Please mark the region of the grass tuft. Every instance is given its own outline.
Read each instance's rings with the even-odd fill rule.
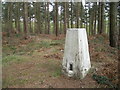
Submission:
[[[10,56],[3,57],[2,62],[4,64],[6,64],[10,62],[20,62],[26,60],[28,58],[23,58],[22,56],[14,55],[8,55]]]
[[[58,77],[62,75],[61,69],[56,69],[56,70],[53,74],[54,77]]]

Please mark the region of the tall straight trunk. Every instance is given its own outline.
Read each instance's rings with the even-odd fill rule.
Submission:
[[[44,6],[45,10],[45,34],[47,34],[47,5],[45,1],[45,8]]]
[[[98,33],[101,34],[104,32],[104,2],[99,2],[99,6],[98,17]]]
[[[17,25],[18,21],[17,23],[17,17],[16,19],[17,15],[16,14],[15,21],[15,29],[13,30],[17,30],[18,26],[17,27],[18,23]]]
[[[62,23],[63,25],[62,20],[63,20],[62,17],[63,16],[62,13],[60,15],[60,25],[59,23],[60,27],[59,33],[62,34],[63,28],[63,27]],[[61,13],[62,12],[62,8],[61,7],[60,11]]]
[[[49,8],[49,2],[47,2],[47,20],[48,24],[47,27],[48,25],[47,30],[47,34],[51,33],[50,32],[50,21]]]
[[[67,11],[66,10],[67,14],[67,28],[69,28],[69,2],[67,2],[66,5],[66,9]]]
[[[77,24],[76,27],[79,28],[79,10],[80,12],[79,7],[80,9],[79,5],[80,3],[78,1],[76,9],[76,20],[77,18],[76,23]],[[78,9],[77,10],[77,8],[78,8]]]
[[[71,28],[73,28],[73,2],[71,2]]]
[[[56,33],[55,31],[57,37],[58,35],[58,2],[55,2],[55,29]]]
[[[66,34],[67,24],[67,18],[66,20],[67,16],[67,8],[66,10],[67,6],[66,2],[64,2],[64,34]]]
[[[117,47],[117,22],[116,24],[117,20],[117,2],[111,2],[110,5],[110,27],[109,36],[110,46],[113,47]]]
[[[55,21],[55,17],[54,19],[55,15],[55,11],[56,13],[55,8],[55,6],[53,6],[53,33],[54,35],[56,31],[55,28],[56,22]]]
[[[39,30],[38,21],[38,2],[35,2],[34,6],[35,4],[35,30],[36,34],[39,34]]]
[[[89,19],[89,25],[90,35],[93,35],[93,25],[94,13],[93,8],[91,8],[89,12],[90,18],[89,17],[90,21]]]
[[[29,32],[32,33],[32,29],[31,20],[32,17],[30,16],[32,16],[30,10],[31,12],[31,7],[28,7],[28,11],[29,23]]]
[[[20,4],[21,3],[17,2],[16,11],[17,15],[16,16],[16,28],[19,33],[20,33]]]
[[[8,35],[10,37],[11,37],[12,31],[12,2],[8,2],[7,11],[8,9],[7,16],[7,20],[8,18],[7,23]]]
[[[17,7],[18,7],[17,5],[15,9],[16,13],[14,14],[16,14],[15,18],[15,22],[13,23],[15,23],[15,27],[14,30],[17,30],[18,25],[17,27],[18,23],[17,25],[18,20],[17,22],[18,18],[18,12]],[[15,5],[17,4],[16,2]]]
[[[86,21],[85,25],[86,23],[86,29],[88,35],[88,20],[87,16],[88,12],[87,14],[87,9],[85,5],[85,17]]]
[[[118,24],[119,30],[118,43],[118,49],[120,54],[120,9],[119,7],[118,14],[119,15],[118,20],[119,21]],[[120,2],[119,5],[117,6],[120,6]],[[120,56],[119,57],[120,59]]]
[[[104,9],[105,7],[104,2],[102,2],[101,7],[101,32],[99,33],[104,33],[105,31],[105,25],[104,16],[105,12],[104,14]]]
[[[120,2],[119,0],[118,7],[119,7],[118,10],[118,33],[119,31],[118,38],[118,57],[119,61],[118,65],[120,65],[120,54],[119,56],[120,50]],[[120,88],[120,82],[118,85],[118,88]],[[120,70],[120,68],[118,68],[118,73]],[[120,73],[119,76],[117,77],[120,77]]]
[[[28,28],[28,22],[27,24],[28,20],[28,13],[27,2],[24,2],[24,32],[25,38],[27,38]]]
[[[63,27],[62,26],[62,20],[60,20],[60,34],[62,34]]]
[[[93,3],[95,4],[94,7],[94,26],[93,33],[95,36],[96,32],[96,26],[97,22],[96,24],[97,18],[97,9],[96,11],[97,7],[97,2]]]
[[[90,17],[91,19],[90,12],[90,2],[89,5],[89,13],[88,11],[89,16],[88,20],[89,24],[88,26],[89,30],[88,33],[90,36],[90,31],[91,33],[90,28]]]
[[[36,12],[37,12],[36,8],[36,4],[38,2],[33,3],[35,9],[34,10],[34,16],[35,14],[33,24],[33,30],[35,34],[38,32],[37,29],[37,21],[36,23],[37,17],[35,16],[37,16]]]
[[[99,2],[99,6],[98,10],[99,8],[98,13],[98,32],[100,35],[101,31],[101,2]]]
[[[84,27],[83,26],[82,18],[83,16],[83,6],[81,1],[80,3],[80,7],[79,5],[80,8],[79,15],[81,19],[80,20],[80,28]]]
[[[42,28],[41,23],[41,16],[40,11],[41,3],[39,2],[37,2],[37,9],[36,7],[37,13],[36,11],[37,19],[37,25],[38,33],[42,34],[41,33],[41,26]]]
[[[30,33],[33,33],[32,26],[31,16],[29,17],[30,19],[30,24],[29,22],[30,28]]]

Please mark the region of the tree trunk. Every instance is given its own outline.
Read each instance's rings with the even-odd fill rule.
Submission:
[[[42,33],[41,28],[42,27],[41,22],[41,15],[40,11],[41,7],[41,3],[39,2],[37,2],[37,22],[38,32],[41,34]]]
[[[47,30],[47,34],[51,33],[50,32],[50,21],[49,8],[49,2],[47,2],[47,23],[48,23],[47,27],[48,25]]]
[[[98,17],[98,33],[101,34],[104,32],[104,2],[99,2],[99,6]]]
[[[67,16],[67,10],[66,9],[67,5],[65,1],[64,4],[64,34],[66,34],[67,24],[67,18],[66,20]]]
[[[98,32],[100,35],[101,31],[101,2],[99,2],[99,6],[98,10],[99,8],[98,13]]]
[[[105,14],[104,11],[104,6],[105,8],[104,2],[102,2],[101,7],[101,30],[100,34],[105,32],[105,30],[104,25],[105,27],[104,15]]]
[[[63,17],[61,16],[63,16],[61,12],[60,19],[60,31],[59,31],[61,35],[63,31],[63,22],[62,24]],[[62,12],[62,7],[60,11]]]
[[[113,47],[117,47],[117,23],[116,25],[117,19],[117,2],[111,2],[110,5],[110,27],[109,36],[110,46]]]
[[[93,9],[94,8],[90,9],[89,13],[90,12],[89,14],[90,16],[89,20],[90,18],[89,23],[89,29],[90,35],[93,35],[93,21],[94,17],[93,12],[94,14]]]
[[[88,31],[88,20],[87,13],[88,15],[87,10],[86,6],[87,8],[87,6],[85,4],[85,15],[86,23],[85,21],[86,27],[87,34],[89,34]]]
[[[58,2],[55,2],[55,29],[56,33],[55,31],[57,37],[58,35]]]
[[[7,27],[8,31],[8,37],[11,37],[12,31],[12,2],[8,2],[7,11],[8,9],[7,15],[8,13],[7,17],[8,21],[7,19],[7,25],[8,29]]]
[[[119,17],[118,18],[118,24],[119,30],[118,43],[118,49],[120,53],[120,1],[118,5],[119,6],[118,13]],[[120,88],[120,83],[119,86]],[[120,59],[120,56],[119,57]]]
[[[20,3],[18,1],[17,3],[16,10],[17,8],[16,13],[17,13],[16,18],[16,29],[18,32],[19,34],[20,32]]]
[[[94,7],[94,26],[93,33],[95,36],[96,32],[96,26],[97,22],[96,24],[97,18],[97,2],[93,3],[95,4]]]
[[[28,20],[28,13],[27,2],[24,2],[24,31],[25,37],[24,35],[25,39],[27,38],[28,28],[28,22],[27,24]]]
[[[69,28],[69,2],[67,2],[66,4],[66,8],[67,12],[66,10],[67,14],[67,16],[66,14],[67,18],[67,28]]]
[[[56,22],[55,18],[54,18],[53,19],[53,31],[54,35],[56,31]],[[53,17],[54,17],[55,17],[56,9],[55,11],[55,6],[53,6],[53,14],[54,12]]]
[[[60,34],[62,34],[63,29],[62,24],[63,24],[61,19],[60,21]]]
[[[71,28],[73,28],[73,2],[71,2]]]
[[[47,5],[45,1],[45,8],[44,6],[45,10],[45,34],[47,34]]]
[[[36,6],[36,2],[33,4],[35,9],[34,10],[34,16],[35,14],[34,19],[35,17],[33,24],[33,30],[35,34],[38,32],[37,29],[37,21],[36,23],[37,18],[36,15],[37,17],[36,11],[37,13]]]
[[[80,14],[79,15],[81,19],[80,20],[80,28],[84,27],[83,26],[82,17],[83,19],[83,9],[82,2],[80,2],[80,7],[79,5],[80,9],[80,12],[79,10]]]
[[[29,22],[30,28],[30,33],[33,33],[32,26],[31,16],[29,17],[30,19],[30,24]]]
[[[79,10],[80,12],[79,7],[80,9],[79,4],[81,3],[77,2],[76,11],[76,15],[77,23],[76,27],[79,28]],[[77,10],[77,8],[78,8],[78,9]]]

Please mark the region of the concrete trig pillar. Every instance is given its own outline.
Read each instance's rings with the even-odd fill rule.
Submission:
[[[64,51],[63,64],[62,62],[63,70],[62,68],[63,73],[70,77],[77,77],[82,79],[86,76],[88,72],[91,67],[89,52],[88,46],[88,42],[87,38],[86,29],[84,28],[70,28],[72,29],[68,29],[66,34],[65,47]]]

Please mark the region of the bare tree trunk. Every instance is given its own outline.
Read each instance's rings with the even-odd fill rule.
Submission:
[[[96,24],[97,18],[97,2],[93,3],[95,4],[94,7],[94,27],[93,31],[94,29],[93,33],[95,36],[96,32],[96,26],[97,22]]]
[[[104,25],[105,27],[104,15],[104,6],[105,8],[104,2],[102,2],[101,7],[101,32],[99,33],[104,33],[105,32],[105,28]]]
[[[87,34],[89,34],[88,31],[88,20],[87,13],[88,15],[86,6],[85,4],[85,15],[86,23],[85,21],[86,27]]]
[[[62,24],[62,20],[60,20],[60,34],[62,34],[63,29]]]
[[[27,2],[24,2],[24,31],[25,37],[24,35],[25,39],[27,38],[28,28],[28,22],[27,24],[28,20],[28,13]]]
[[[56,22],[55,18],[54,18],[53,19],[53,31],[54,35],[56,31]],[[53,6],[53,14],[54,12],[53,17],[54,17],[55,17],[56,9],[55,11],[55,6]]]
[[[90,35],[93,35],[93,26],[94,16],[94,12],[93,8],[90,8],[89,12],[90,18],[89,16],[90,21],[89,19],[89,25]]]
[[[19,13],[18,18],[18,32],[21,33],[20,24],[20,2],[18,5],[18,15]]]
[[[34,12],[34,16],[35,14],[34,19],[35,17],[33,24],[34,33],[36,34],[37,32],[37,26],[36,19],[37,19],[36,15],[37,17],[36,12],[37,12],[36,7],[36,2],[33,4],[35,9]]]
[[[30,24],[29,22],[30,28],[30,33],[33,33],[32,26],[31,15],[30,17]]]
[[[37,22],[38,20],[37,24],[38,28],[38,32],[41,34],[42,33],[41,28],[42,27],[41,22],[41,12],[40,14],[41,7],[41,3],[39,2],[37,2],[37,10],[38,8],[37,13]]]
[[[58,2],[55,2],[55,24],[56,36],[58,36]]]
[[[104,2],[99,2],[99,6],[98,19],[98,33],[101,34],[104,32]]]
[[[73,28],[73,2],[71,2],[71,28]]]
[[[99,2],[99,6],[98,15],[98,32],[100,35],[101,31],[101,2]]]
[[[47,34],[47,5],[45,1],[45,8],[44,6],[45,10],[45,34]]]
[[[60,31],[59,31],[61,35],[63,31],[63,25],[62,20],[63,20],[62,16],[63,16],[61,12],[60,19]],[[62,7],[60,11],[62,12]]]
[[[119,17],[118,18],[118,23],[119,31],[118,29],[119,34],[118,39],[118,49],[120,53],[120,1],[118,5],[119,6],[118,13]],[[119,86],[120,88],[120,83]],[[119,57],[120,59],[120,56]]]
[[[80,3],[78,1],[77,5],[76,10],[76,16],[77,22],[75,23],[77,23],[76,27],[79,28],[79,11],[81,10],[77,9],[77,8],[81,8],[79,6]]]
[[[8,29],[7,27],[8,31],[8,36],[11,37],[12,35],[11,36],[12,32],[12,2],[8,2],[8,4],[7,8],[8,12],[6,13],[8,13],[7,17],[8,21],[7,20],[7,25]]]
[[[69,28],[69,2],[67,2],[66,4],[66,8],[67,12],[66,10],[67,14],[67,16],[66,14],[67,18],[67,28]]]
[[[80,14],[79,15],[81,19],[80,20],[80,28],[84,27],[83,26],[82,18],[83,16],[83,11],[82,13],[83,9],[82,2],[80,2],[80,7],[79,5],[80,9],[80,12],[79,10]]]
[[[49,10],[49,2],[47,2],[47,19],[48,25],[47,32],[49,35],[50,31],[50,21],[49,17],[50,19]]]
[[[64,34],[66,34],[67,24],[67,19],[66,21],[67,16],[67,12],[66,8],[67,6],[65,5],[67,5],[65,1],[64,4]]]
[[[117,19],[117,2],[111,2],[110,5],[110,29],[109,36],[110,46],[113,47],[117,47],[117,23],[116,25]]]

